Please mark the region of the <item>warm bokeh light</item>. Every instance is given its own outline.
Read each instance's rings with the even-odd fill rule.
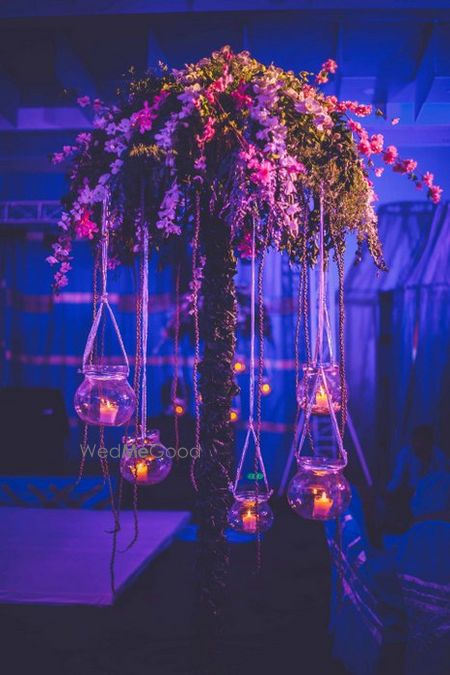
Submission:
[[[242,373],[246,370],[246,366],[243,360],[236,360],[234,363],[233,368],[235,373]]]
[[[174,409],[175,413],[177,416],[181,416],[185,414],[186,410],[185,411],[185,406],[180,402],[178,402],[174,404]]]
[[[272,392],[272,388],[270,383],[267,381],[266,381],[262,383],[260,388],[262,395],[266,396],[270,394]]]

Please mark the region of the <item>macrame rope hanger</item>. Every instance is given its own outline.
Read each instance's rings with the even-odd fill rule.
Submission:
[[[254,417],[255,407],[255,353],[256,331],[256,218],[253,219],[252,240],[251,279],[251,306],[250,351],[249,414],[247,431],[234,483],[230,487],[232,494],[236,496],[241,478],[243,467],[250,443],[251,438],[253,438],[255,449],[255,458],[259,464],[263,478],[264,484],[266,489],[267,497],[271,497],[272,491],[269,486],[265,467],[261,451],[259,436],[255,428],[255,421]]]
[[[141,437],[144,438],[147,432],[147,360],[148,338],[148,319],[149,299],[148,276],[149,254],[149,237],[147,225],[144,220],[142,230],[142,244],[143,250],[142,252],[143,260],[141,296],[142,297],[141,310],[142,327],[141,334],[141,366],[142,370],[141,383],[141,394],[140,423],[137,430]]]
[[[323,387],[327,399],[327,403],[337,443],[342,466],[347,466],[347,453],[343,445],[343,440],[332,402],[324,368],[323,354],[324,332],[327,338],[330,361],[332,361],[333,354],[331,330],[325,291],[325,269],[326,263],[324,245],[324,207],[323,188],[321,184],[319,201],[320,207],[319,238],[319,286],[318,309],[318,324],[313,361],[313,365],[317,370],[310,392],[306,409],[303,428],[296,454],[297,461],[299,461],[301,453],[307,434],[308,426],[315,400],[316,387],[320,383]]]
[[[129,373],[129,361],[117,321],[109,302],[107,286],[108,258],[109,232],[109,192],[105,190],[105,195],[103,200],[101,234],[101,268],[102,288],[98,310],[95,315],[87,340],[83,356],[82,365],[82,370],[84,373],[88,365],[90,355],[94,347],[104,308],[108,310],[113,325],[124,359],[127,370],[127,376]]]

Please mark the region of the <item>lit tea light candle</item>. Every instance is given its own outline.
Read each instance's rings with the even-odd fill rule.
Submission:
[[[255,533],[257,528],[257,516],[255,512],[250,509],[249,508],[242,518],[243,528],[245,532]]]
[[[333,504],[333,500],[327,496],[326,492],[322,491],[318,496],[317,493],[314,497],[313,517],[322,518],[327,518]]]
[[[316,394],[315,401],[315,409],[318,410],[328,412],[329,408],[328,407],[328,399],[324,388],[321,384]]]
[[[138,484],[139,483],[145,483],[148,478],[148,466],[146,460],[138,461],[135,466],[131,466],[131,471]]]
[[[108,425],[114,425],[118,412],[118,408],[117,404],[106,399],[100,399],[100,410],[99,419],[101,423]]]

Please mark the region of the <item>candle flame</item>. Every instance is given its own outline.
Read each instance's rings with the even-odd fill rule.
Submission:
[[[320,494],[314,493],[313,517],[319,517],[326,518],[328,515],[333,505],[333,499],[328,496],[326,491],[322,490]]]
[[[323,386],[324,385],[320,385],[319,389],[316,394],[316,403],[319,404],[327,403],[327,395]]]
[[[100,407],[108,410],[112,410],[118,408],[118,405],[114,402],[107,399],[101,399],[100,402]]]

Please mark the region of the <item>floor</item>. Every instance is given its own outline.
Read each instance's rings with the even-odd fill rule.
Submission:
[[[327,630],[330,578],[329,558],[321,524],[301,520],[291,513],[283,501],[275,505],[276,522],[263,541],[261,573],[256,575],[256,550],[253,542],[231,544],[231,572],[229,602],[226,612],[226,628],[216,651],[217,660],[201,668],[198,655],[205,652],[203,636],[196,636],[193,622],[195,542],[178,540],[152,563],[112,608],[0,606],[0,620],[4,646],[2,653],[3,672],[20,675],[32,672],[44,672],[49,675],[139,675],[144,673],[154,675],[233,675],[314,672],[324,675],[338,675],[345,671],[331,659],[330,639]]]

